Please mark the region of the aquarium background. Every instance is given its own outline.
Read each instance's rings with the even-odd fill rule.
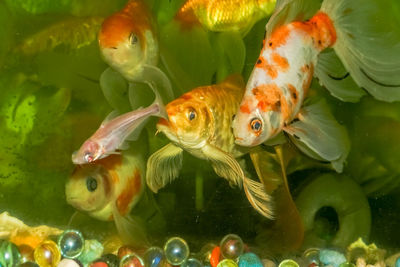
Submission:
[[[75,210],[65,202],[65,183],[74,168],[70,156],[98,127],[101,122],[113,108],[107,101],[99,86],[100,75],[107,67],[100,55],[97,40],[97,34],[104,18],[123,7],[125,0],[58,0],[1,0],[0,5],[0,132],[0,212],[7,211],[30,225],[44,224],[64,228],[71,226],[78,228],[87,236],[102,239],[114,230],[114,223],[97,221],[82,213],[73,216]],[[321,164],[302,158],[289,174],[289,185],[296,203],[300,196],[315,202],[321,201],[313,196],[319,195],[328,197],[337,193],[322,185],[305,197],[302,193],[312,181],[326,174],[342,179],[352,179],[367,199],[371,213],[371,227],[368,241],[389,249],[400,248],[400,104],[379,102],[366,94],[359,103],[343,103],[332,96],[314,80],[310,94],[323,96],[328,102],[338,121],[346,127],[351,139],[351,151],[344,172],[338,175]],[[166,230],[155,238],[161,241],[172,235],[179,235],[187,239],[195,249],[209,240],[217,240],[229,233],[237,233],[249,244],[263,244],[264,232],[285,230],[271,227],[271,223],[256,213],[248,202],[242,190],[230,187],[227,181],[217,176],[207,162],[192,157],[185,152],[183,168],[179,178],[155,195],[162,211],[167,219]],[[191,43],[177,43],[179,54],[178,62],[184,65],[189,78],[179,84],[173,80],[176,95],[195,87],[220,81],[228,74],[236,71],[244,59],[242,73],[247,80],[258,54],[267,18],[256,23],[243,40],[243,45],[232,46],[231,52],[212,45],[218,34],[201,29],[191,33]],[[332,208],[326,207],[314,218],[316,222],[313,228],[306,234],[304,246],[331,246],[336,232],[354,229],[340,229],[340,218]],[[158,26],[169,22],[182,1],[149,1]],[[152,119],[142,133],[149,142],[149,155],[167,143],[167,139],[161,134],[154,136],[156,119]],[[389,30],[395,29],[394,25],[400,25],[400,2],[393,0],[380,1],[383,10],[390,9],[398,14],[397,21],[387,21]],[[167,29],[159,39],[171,45],[172,32],[169,36]],[[347,202],[349,206],[359,200],[354,193],[354,199]],[[121,103],[121,109],[130,109],[129,103]],[[307,238],[316,234],[319,238]]]

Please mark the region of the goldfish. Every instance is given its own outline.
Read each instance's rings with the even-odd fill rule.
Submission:
[[[187,0],[179,10],[176,16],[177,19],[187,24],[198,22],[210,31],[215,31],[219,32],[232,31],[247,32],[257,21],[270,15],[275,7],[275,0]]]
[[[165,109],[160,96],[156,93],[156,98],[153,104],[145,108],[141,108],[115,117],[116,112],[111,113],[100,126],[98,130],[87,140],[82,145],[79,150],[73,153],[72,160],[74,164],[86,164],[119,152],[116,152],[117,149],[125,149],[128,147],[127,140],[134,140],[140,132],[140,130],[146,120],[150,116],[155,116],[166,117]]]
[[[336,170],[340,172],[349,149],[348,138],[344,128],[339,125],[321,101],[305,106],[307,92],[314,75],[333,95],[344,101],[358,101],[364,94],[362,88],[378,99],[385,101],[400,101],[400,38],[383,26],[382,22],[388,19],[382,9],[377,6],[378,1],[323,0],[321,7],[319,1],[305,0],[283,0],[278,2],[274,13],[266,26],[266,32],[261,51],[246,86],[246,91],[232,123],[236,144],[249,147],[270,141],[286,132],[302,150],[318,159],[332,162]]]
[[[163,89],[163,96],[167,98],[173,98],[172,88],[169,80],[165,73],[157,67],[159,55],[159,46],[155,30],[155,25],[149,7],[141,0],[130,0],[123,9],[106,18],[102,24],[98,39],[101,54],[103,58],[110,67],[121,74],[124,78],[130,82],[142,82],[148,84],[153,90],[154,84],[159,89]],[[104,88],[103,85],[102,90],[113,90],[113,88]]]
[[[145,243],[147,239],[145,232],[145,227],[141,225],[142,221],[136,216],[130,214],[131,210],[138,205],[146,196],[146,188],[144,179],[145,175],[145,161],[142,147],[139,145],[133,150],[128,150],[121,154],[112,155],[89,164],[81,165],[77,165],[65,185],[66,201],[75,208],[86,213],[96,219],[104,221],[114,221],[118,230],[122,237],[128,237],[130,242],[137,244]],[[153,214],[157,211],[150,206],[146,208],[151,210]]]
[[[231,119],[237,108],[244,91],[244,83],[242,77],[238,75],[232,75],[223,82],[215,85],[197,87],[169,103],[166,107],[168,119],[161,118],[157,124],[157,130],[165,134],[171,142],[154,153],[148,158],[146,180],[148,187],[155,192],[177,177],[182,166],[182,154],[184,150],[196,157],[210,161],[213,168],[217,175],[228,180],[231,185],[243,186],[247,197],[255,209],[265,217],[272,218],[273,214],[270,201],[270,196],[266,193],[262,184],[244,176],[243,170],[235,158],[247,154],[247,149],[234,144],[234,137],[231,130]]]

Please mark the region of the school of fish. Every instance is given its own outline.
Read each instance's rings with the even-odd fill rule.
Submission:
[[[232,31],[246,33],[259,20],[266,17],[275,9],[267,24],[262,47],[246,85],[240,74],[232,74],[221,83],[199,86],[164,105],[157,91],[164,90],[169,97],[173,97],[168,78],[158,65],[160,51],[153,18],[150,9],[140,0],[130,0],[123,9],[105,20],[99,35],[100,51],[105,61],[129,82],[141,81],[149,84],[156,95],[156,101],[146,108],[132,111],[115,118],[107,119],[73,156],[73,162],[78,165],[66,186],[67,200],[71,205],[101,220],[116,220],[117,228],[124,229],[118,221],[125,217],[141,196],[144,186],[144,174],[148,186],[154,193],[178,178],[185,151],[200,159],[209,161],[217,175],[225,179],[232,185],[242,187],[251,205],[262,215],[271,219],[275,217],[272,198],[264,187],[267,182],[265,177],[259,182],[245,176],[245,165],[238,159],[261,144],[273,145],[290,140],[303,152],[312,158],[332,164],[333,169],[342,172],[350,147],[346,130],[334,117],[325,101],[307,96],[314,76],[325,86],[332,95],[344,101],[358,101],[365,93],[362,88],[381,101],[400,101],[400,45],[382,41],[381,34],[384,30],[377,25],[371,26],[374,22],[363,19],[368,14],[373,14],[376,7],[372,1],[365,3],[361,0],[325,0],[321,3],[316,0],[278,0],[275,7],[274,0],[187,0],[178,10],[174,18],[187,25],[198,23],[210,31]],[[156,126],[158,132],[163,133],[171,142],[154,153],[147,160],[146,171],[140,155],[131,156],[126,152],[122,158],[121,151],[138,131],[149,116],[161,116]]]

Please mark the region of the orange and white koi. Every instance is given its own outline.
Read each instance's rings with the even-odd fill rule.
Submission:
[[[140,133],[141,127],[146,121],[146,119],[152,116],[166,117],[165,109],[160,96],[156,93],[156,98],[153,104],[145,108],[140,108],[137,110],[126,113],[116,117],[114,117],[114,112],[111,113],[101,125],[97,131],[87,140],[83,144],[80,149],[72,154],[72,160],[74,164],[86,164],[108,156],[111,154],[115,154],[117,149],[125,149],[129,147],[125,141],[131,139],[135,139]]]
[[[270,15],[274,9],[276,0],[196,0],[187,0],[179,10],[176,16],[177,19],[181,21],[186,25],[201,23],[206,28],[211,31],[223,32],[228,31],[232,31],[247,32],[257,21]]]
[[[127,228],[133,229],[134,232],[130,233],[137,242],[141,242],[145,239],[143,227],[131,220],[128,220],[131,210],[139,201],[144,193],[145,187],[144,179],[145,171],[145,163],[143,155],[140,151],[133,152],[129,150],[121,154],[113,155],[90,164],[80,165],[76,166],[65,187],[66,199],[68,203],[77,209],[86,213],[92,217],[104,221],[109,221],[114,220],[118,230],[121,229],[123,235],[125,227],[121,225],[131,225]]]
[[[400,86],[393,83],[400,83],[400,62],[390,58],[392,54],[396,54],[395,58],[399,60],[400,44],[390,45],[384,43],[378,31],[383,29],[376,25],[372,26],[366,14],[376,14],[376,4],[370,1],[325,0],[316,14],[320,1],[304,0],[278,0],[275,14],[271,18],[266,27],[266,34],[261,52],[246,86],[246,91],[233,122],[233,129],[237,144],[244,146],[255,146],[272,139],[284,131],[315,153],[324,160],[333,161],[347,156],[348,146],[344,131],[329,113],[320,111],[323,105],[320,103],[318,107],[311,105],[307,108],[301,109],[314,74],[318,77],[321,83],[335,96],[346,101],[358,100],[364,93],[357,86],[364,88],[376,98],[387,101],[400,100]],[[344,69],[340,63],[340,59],[350,75],[334,73]],[[331,46],[337,54],[331,51],[320,53]],[[305,21],[292,21],[304,17],[312,17]],[[382,53],[382,47],[389,50]],[[348,91],[344,93],[343,87]],[[339,165],[336,169],[341,170]]]
[[[150,10],[146,4],[141,0],[130,0],[123,9],[117,12],[104,20],[99,35],[99,44],[101,53],[105,61],[115,70],[130,82],[141,82],[148,83],[153,88],[153,83],[157,84],[157,89],[161,88],[165,90],[165,95],[172,99],[173,94],[169,80],[165,74],[157,66],[159,55],[159,50],[157,37],[155,33],[155,27]],[[112,88],[107,89],[112,91]]]
[[[184,150],[199,158],[211,161],[212,166],[218,175],[228,180],[232,185],[243,186],[246,194],[253,207],[264,216],[272,218],[272,211],[270,205],[270,197],[266,193],[262,184],[245,177],[243,171],[235,158],[243,155],[248,150],[235,144],[233,135],[230,128],[231,118],[236,111],[244,91],[244,83],[242,77],[233,75],[220,84],[198,87],[169,103],[166,107],[168,119],[160,119],[157,125],[157,129],[165,134],[172,142],[151,155],[147,163],[147,171],[146,180],[149,188],[155,192],[177,177],[182,165],[182,154]]]

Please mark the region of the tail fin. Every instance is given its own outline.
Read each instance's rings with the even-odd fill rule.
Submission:
[[[392,5],[384,5],[385,1],[345,0],[325,0],[322,4],[321,11],[326,13],[333,20],[337,35],[337,40],[333,47],[338,56],[358,86],[366,89],[375,99],[391,102],[400,100],[400,31],[398,28],[399,20],[392,11]]]
[[[152,86],[153,91],[155,95],[155,99],[152,105],[157,105],[159,108],[159,112],[154,116],[158,116],[163,118],[168,119],[168,115],[167,114],[166,109],[161,96],[158,91],[154,88]]]

